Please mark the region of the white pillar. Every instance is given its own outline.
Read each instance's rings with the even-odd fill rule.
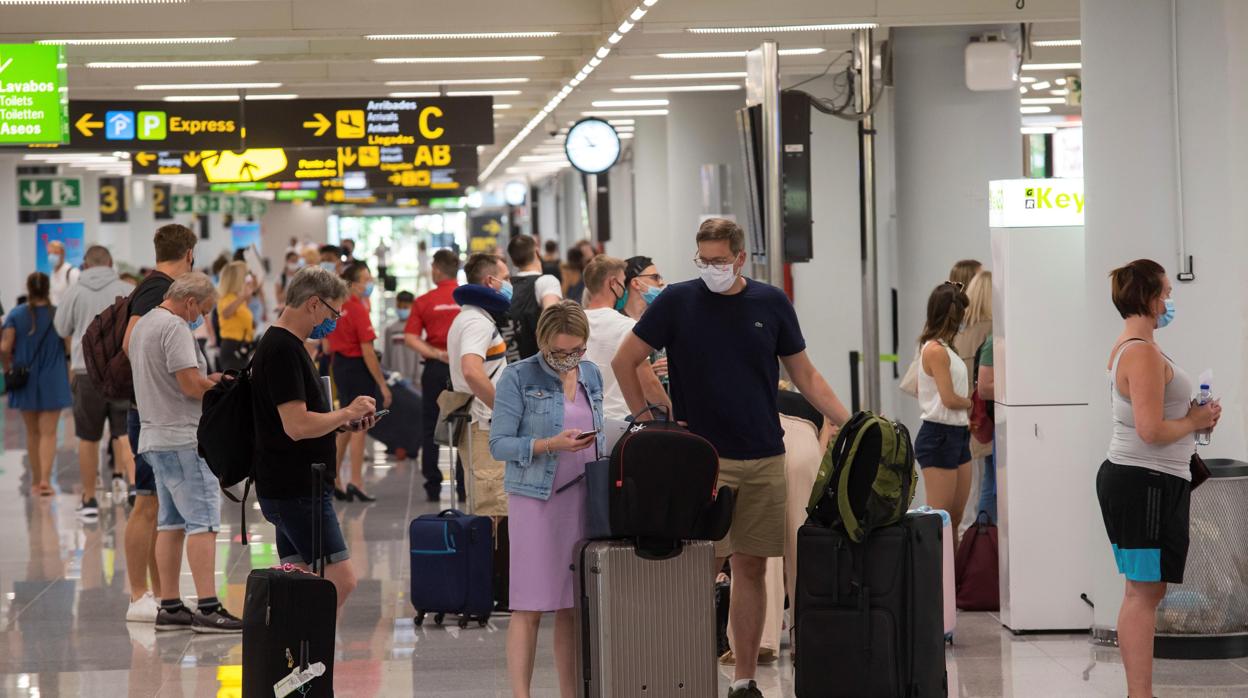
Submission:
[[[674,275],[675,259],[667,233],[669,224],[668,211],[667,162],[668,136],[666,119],[662,117],[635,117],[635,137],[632,141],[633,188],[631,200],[626,204],[632,208],[636,231],[636,241],[631,254],[652,257],[662,274],[670,280],[684,280]],[[626,205],[624,201],[618,201],[618,205]]]
[[[947,275],[954,262],[964,258],[977,258],[989,266],[988,181],[1022,177],[1019,95],[1017,91],[972,92],[965,85],[964,51],[972,36],[1007,30],[999,26],[904,28],[893,31],[895,88],[893,92],[896,145],[898,282],[901,362],[906,366],[913,357],[915,344],[923,326],[928,295]],[[918,427],[917,402],[902,399],[902,414],[913,427]],[[881,268],[888,264],[881,251]]]
[[[0,238],[3,242],[4,253],[0,255],[0,301],[6,311],[15,306],[17,296],[24,294],[25,276],[34,269],[34,239],[33,226],[18,225],[18,193],[16,181],[16,171],[21,155],[0,155]]]
[[[1088,334],[1091,346],[1079,365],[1091,381],[1104,384],[1107,358],[1122,323],[1109,298],[1108,271],[1141,256],[1156,260],[1170,272],[1178,314],[1175,323],[1156,336],[1163,349],[1194,377],[1206,368],[1215,369],[1214,390],[1223,399],[1224,415],[1211,447],[1202,448],[1202,456],[1246,459],[1244,395],[1248,277],[1243,267],[1248,249],[1243,191],[1248,179],[1242,168],[1248,145],[1239,127],[1248,116],[1244,85],[1248,77],[1248,8],[1235,0],[1187,0],[1177,3],[1177,57],[1180,106],[1177,133],[1172,102],[1171,3],[1167,0],[1100,0],[1082,3],[1085,160]],[[1091,535],[1095,536],[1093,596],[1096,627],[1114,628],[1123,591],[1098,514]],[[1110,436],[1108,391],[1092,391],[1092,414],[1105,417],[1089,421],[1088,481],[1077,485],[1090,488]],[[1180,182],[1188,253],[1194,257],[1195,282],[1179,283],[1178,230]],[[1152,90],[1139,91],[1140,75],[1154,80]],[[1124,32],[1123,18],[1130,16],[1130,32]]]

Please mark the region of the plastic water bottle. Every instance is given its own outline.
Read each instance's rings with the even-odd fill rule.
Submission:
[[[1214,399],[1212,391],[1208,382],[1202,382],[1196,401],[1197,405],[1204,405],[1210,403]],[[1203,429],[1196,432],[1196,441],[1197,445],[1208,446],[1211,442],[1211,430],[1207,429]]]

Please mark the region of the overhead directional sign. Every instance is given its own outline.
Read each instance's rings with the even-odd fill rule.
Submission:
[[[493,99],[489,97],[439,97],[416,99],[397,98],[315,99],[252,102],[247,104],[247,146],[253,148],[262,147],[375,146],[408,146],[428,144],[475,145],[493,144]]]
[[[216,213],[244,216],[261,216],[268,211],[268,202],[262,199],[217,193],[199,193],[195,194],[175,194],[171,196],[173,213],[201,215]]]
[[[81,206],[81,180],[76,178],[33,178],[19,177],[17,181],[18,187],[18,207],[24,209],[72,208]]]
[[[69,115],[72,125],[70,145],[74,149],[83,148],[130,151],[154,149],[192,151],[237,149],[241,147],[243,132],[240,108],[237,103],[173,103],[157,101],[70,100]]]
[[[98,185],[100,221],[104,223],[123,223],[128,221],[128,211],[126,197],[125,177],[100,177]]]
[[[63,47],[31,44],[0,44],[0,144],[44,144],[68,142],[68,97],[64,54]]]
[[[286,182],[315,181],[330,178],[340,178],[350,172],[369,172],[369,186],[428,186],[423,184],[386,184],[386,178],[402,172],[409,182],[416,172],[453,168],[463,185],[475,183],[478,166],[478,155],[474,146],[421,145],[407,147],[347,146],[305,149],[255,148],[240,152],[222,151],[201,151],[190,153],[140,151],[131,158],[133,174],[197,174],[210,183],[237,183],[263,181]]]

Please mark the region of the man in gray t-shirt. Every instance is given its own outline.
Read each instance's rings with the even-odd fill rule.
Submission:
[[[215,595],[214,582],[216,532],[220,529],[220,489],[217,479],[197,452],[197,433],[204,394],[220,380],[219,374],[206,375],[206,362],[192,334],[214,307],[218,296],[210,280],[203,273],[193,272],[176,278],[161,304],[138,320],[130,337],[129,353],[141,425],[139,452],[154,469],[158,502],[156,554],[161,586],[161,607],[156,620],[156,630],[191,630],[201,633],[241,633],[241,621],[224,609]],[[183,540],[199,602],[194,613],[181,603],[179,585]]]

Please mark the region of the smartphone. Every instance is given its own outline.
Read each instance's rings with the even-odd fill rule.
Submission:
[[[582,432],[575,437],[576,441],[584,440],[595,436],[599,433],[597,429],[589,431]]]
[[[390,410],[384,409],[377,412],[373,415],[374,420],[379,420],[390,413]],[[362,420],[354,420],[348,424],[352,429],[357,428],[360,424]]]

